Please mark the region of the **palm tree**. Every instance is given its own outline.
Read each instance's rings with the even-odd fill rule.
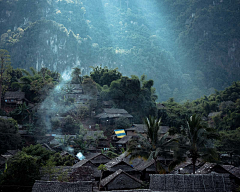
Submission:
[[[187,139],[187,143],[186,144],[188,147],[189,154],[187,155],[191,158],[193,165],[193,174],[195,174],[196,164],[197,159],[201,157],[207,160],[216,160],[217,158],[217,154],[214,148],[213,143],[213,139],[217,139],[218,138],[218,134],[216,132],[213,128],[206,128],[203,123],[201,117],[195,114],[194,113],[187,121],[187,127],[183,130],[185,130],[185,135]]]
[[[162,136],[158,135],[160,127],[161,119],[155,119],[155,118],[150,116],[150,117],[145,119],[145,123],[147,127],[147,137],[140,135],[136,138],[130,141],[128,152],[131,154],[131,160],[135,158],[140,157],[148,161],[154,159],[155,165],[156,173],[158,173],[160,166],[157,162],[157,158],[160,156],[164,156],[165,157],[169,155],[170,155],[170,149],[174,148],[176,143],[175,141],[177,140],[173,139],[168,139],[168,133],[167,133]]]

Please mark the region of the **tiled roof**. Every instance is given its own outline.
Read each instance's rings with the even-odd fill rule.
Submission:
[[[129,118],[134,117],[132,115],[128,114],[121,114],[119,113],[113,114],[102,113],[95,116],[96,117],[101,119],[108,118],[113,118],[124,117]]]
[[[110,118],[125,117],[129,118],[134,117],[128,113],[125,109],[111,108],[104,108],[102,113],[99,114],[94,117],[101,118]]]
[[[115,143],[121,144],[125,144],[129,141],[131,140],[132,136],[126,136],[122,138],[118,141]]]
[[[133,169],[131,165],[126,162],[122,159],[121,159],[116,158],[112,160],[105,164],[106,168],[109,170],[113,167],[121,163],[122,163],[132,168]]]
[[[92,182],[90,181],[72,182],[65,182],[47,181],[35,181],[34,185],[32,189],[32,192],[79,192],[92,192]]]
[[[144,124],[133,124],[133,126],[124,130],[129,131],[130,131],[134,130],[139,133],[143,133],[147,131],[146,125]]]
[[[77,168],[83,166],[87,163],[88,163],[92,164],[93,168],[95,166],[96,167],[91,161],[87,159],[84,159],[80,161],[72,166],[72,168]]]
[[[86,159],[79,161],[79,162],[72,166],[73,171],[75,169],[77,169],[84,166],[91,166],[93,168],[94,172],[94,177],[101,177],[101,171],[98,170],[96,165],[93,163],[88,159]]]
[[[184,173],[188,172],[189,169],[191,169],[190,173],[192,173],[192,169],[189,167],[192,166],[192,162],[190,158],[187,158],[186,161],[181,163],[175,167],[174,167],[173,171],[170,172],[173,173],[179,173],[180,170],[182,172],[180,173]],[[200,167],[203,163],[201,161],[197,161],[195,165],[196,165],[196,169],[200,168]],[[186,168],[188,170],[183,170]]]
[[[113,114],[119,113],[120,114],[128,114],[128,113],[125,109],[111,108],[105,108],[103,109],[104,113]]]
[[[240,167],[235,167],[231,165],[221,165],[221,167],[222,167],[230,173],[239,179],[240,179]]]
[[[212,168],[217,165],[216,163],[212,163],[206,162],[204,165],[199,168],[196,172],[198,174],[207,174],[212,172]]]
[[[135,168],[136,167],[144,162],[146,162],[141,158],[136,158],[132,160],[130,160],[131,158],[131,154],[127,153],[129,152],[125,152],[123,153],[116,158],[114,158],[118,160],[116,161],[120,161],[122,160]]]
[[[150,186],[149,188],[154,191],[174,191],[178,192],[187,191],[197,191],[199,192],[210,191],[214,192],[219,191],[231,192],[231,186],[230,179],[228,174],[153,174],[155,175],[150,175]]]
[[[137,182],[141,183],[142,184],[144,183],[140,180],[130,175],[123,171],[124,170],[119,169],[119,170],[110,175],[102,180],[100,183],[100,184],[103,188],[105,186],[113,180],[118,176],[121,174],[124,174],[133,179]]]
[[[15,91],[16,92],[11,91],[7,91],[5,94],[4,99],[15,99],[20,100],[25,99],[25,92]]]
[[[83,166],[81,167],[76,168],[78,169],[73,169],[72,173],[71,173],[69,181],[73,182],[80,181],[92,181],[94,177],[94,173],[95,173],[93,168],[90,166]]]
[[[141,171],[142,171],[150,166],[154,164],[154,159],[144,162],[141,164],[135,167],[136,170]]]
[[[215,172],[217,172],[217,170],[215,170],[215,167],[218,166],[222,167],[222,168],[227,171],[226,172],[238,178],[239,180],[240,178],[240,167],[235,167],[231,165],[219,165],[215,163],[206,163],[195,172],[201,174],[206,174],[210,173],[214,171]]]
[[[93,153],[89,156],[88,157],[88,158],[90,161],[99,156],[103,156],[108,159],[111,160],[109,157],[101,153]]]

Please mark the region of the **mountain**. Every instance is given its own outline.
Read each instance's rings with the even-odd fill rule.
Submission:
[[[150,1],[140,0],[134,1],[122,0],[15,0],[0,0],[0,9],[1,25],[0,32],[1,38],[0,47],[8,50],[11,54],[13,66],[28,69],[32,66],[39,70],[44,66],[61,73],[74,67],[82,68],[83,74],[89,74],[92,66],[102,65],[111,68],[117,68],[126,76],[144,74],[155,81],[155,87],[160,101],[166,100],[170,97],[174,97],[178,101],[182,101],[213,93],[215,89],[223,89],[239,78],[240,49],[239,26],[239,13],[240,1],[236,0],[227,1],[223,0],[214,1],[202,0],[166,0],[160,1],[154,0]]]

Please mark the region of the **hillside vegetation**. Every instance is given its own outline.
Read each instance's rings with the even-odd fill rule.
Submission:
[[[136,1],[84,0],[45,0],[41,1],[23,0],[0,0],[1,27],[0,32],[1,38],[0,47],[10,51],[14,67],[21,67],[27,69],[31,66],[39,70],[43,67],[62,72],[69,68],[77,66],[81,68],[84,74],[89,74],[91,66],[107,66],[112,69],[118,67],[123,74],[128,76],[133,75],[141,76],[143,74],[154,80],[159,101],[164,101],[173,96],[177,102],[195,99],[203,95],[210,95],[215,89],[222,90],[233,82],[238,80],[240,56],[239,51],[239,0],[228,1],[224,0],[215,1],[185,0],[177,1],[173,0],[153,1],[140,0]]]

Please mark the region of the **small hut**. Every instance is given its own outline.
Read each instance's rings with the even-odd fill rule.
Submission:
[[[105,178],[100,182],[100,187],[104,190],[123,190],[140,188],[143,184],[144,183],[140,180],[132,176],[120,169],[119,169],[112,174]]]

